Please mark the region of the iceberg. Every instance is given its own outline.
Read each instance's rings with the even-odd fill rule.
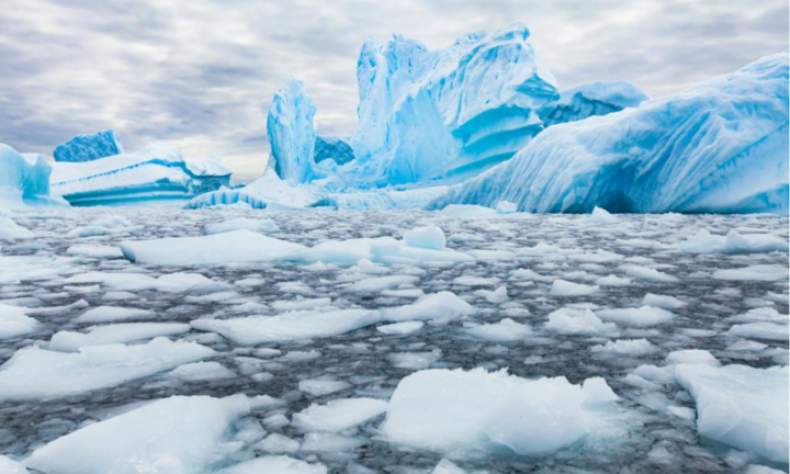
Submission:
[[[84,162],[121,154],[124,152],[120,137],[114,130],[107,130],[93,134],[78,135],[67,142],[56,147],[53,153],[54,158],[56,162]]]
[[[316,109],[312,99],[304,93],[302,81],[290,78],[280,90],[274,96],[267,120],[267,131],[271,146],[272,167],[280,178],[293,184],[309,182],[316,177],[315,157],[316,137],[313,121]]]
[[[58,204],[62,202],[50,197],[50,175],[53,167],[39,154],[20,154],[10,146],[0,143],[0,211],[8,209],[20,210],[36,204]]]
[[[353,150],[350,142],[350,138],[346,137],[342,137],[325,135],[317,135],[315,144],[314,157],[316,164],[328,159],[333,161],[338,165],[343,165],[353,160],[354,156]]]
[[[788,176],[788,54],[781,53],[763,58],[731,74],[711,80],[681,92],[645,101],[640,106],[607,115],[549,127],[509,161],[451,189],[428,206],[435,209],[451,204],[479,204],[491,207],[503,199],[516,203],[520,211],[541,212],[590,212],[596,206],[615,212],[659,213],[670,212],[697,213],[734,213],[771,212],[787,215],[789,203]]]
[[[222,460],[234,451],[234,445],[226,439],[234,422],[249,413],[250,407],[247,397],[243,395],[236,395],[224,398],[214,398],[207,396],[178,396],[162,399],[100,422],[91,424],[57,439],[34,451],[31,457],[25,462],[28,467],[51,474],[89,474],[190,473],[205,472],[209,465]]]
[[[538,110],[538,114],[546,127],[558,124],[582,120],[592,116],[605,115],[623,110],[632,107],[636,107],[649,98],[644,92],[634,85],[624,81],[599,81],[583,84],[568,90],[561,92],[559,100],[546,104]]]
[[[448,48],[430,51],[419,42],[396,35],[385,46],[369,41],[364,44],[358,60],[357,76],[359,89],[358,128],[351,141],[356,159],[342,169],[358,187],[367,188],[454,178],[475,174],[511,157],[544,128],[537,111],[544,105],[560,97],[553,76],[538,61],[529,41],[529,31],[523,23],[514,23],[492,34],[477,32],[463,36]]]
[[[73,205],[83,206],[92,205],[112,205],[156,201],[188,200],[197,195],[229,186],[231,171],[218,158],[210,157],[200,160],[185,160],[177,148],[160,144],[148,146],[133,153],[126,153],[86,162],[54,162],[51,180],[53,193],[61,195]]]

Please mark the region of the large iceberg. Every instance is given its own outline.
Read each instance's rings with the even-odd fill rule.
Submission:
[[[94,160],[120,154],[124,152],[120,137],[114,130],[106,130],[95,134],[85,135],[78,135],[67,142],[56,147],[53,153],[55,161],[60,162],[81,162]]]
[[[25,208],[26,204],[43,203],[54,203],[57,201],[50,198],[50,175],[53,167],[39,154],[20,154],[10,146],[0,143],[0,210],[7,209],[20,209]]]
[[[516,203],[520,211],[543,212],[591,212],[595,206],[618,212],[656,213],[669,212],[703,213],[788,212],[788,54],[782,53],[766,57],[732,74],[708,81],[681,92],[646,101],[637,107],[608,115],[550,127],[508,162],[453,188],[429,207],[440,208],[453,203],[493,205],[504,200]]]
[[[53,192],[62,196],[73,205],[108,205],[152,201],[186,200],[203,193],[229,186],[231,171],[217,158],[211,157],[200,160],[185,160],[178,148],[160,144],[146,147],[132,153],[126,153],[87,162],[73,163],[53,163],[51,182]]]
[[[311,98],[304,93],[302,81],[290,78],[274,97],[267,119],[267,131],[271,146],[271,164],[280,178],[291,183],[307,183],[316,177],[315,162],[316,135],[313,120],[316,110],[315,106]]]
[[[351,169],[343,169],[356,177],[354,183],[361,188],[453,178],[474,174],[511,157],[544,128],[536,110],[545,104],[559,98],[554,78],[537,60],[532,45],[528,43],[529,31],[523,23],[514,23],[492,34],[477,32],[463,36],[447,49],[430,51],[421,43],[396,35],[386,46],[367,41],[360,52],[357,71],[360,99],[358,110],[358,128],[352,140],[355,159]]]

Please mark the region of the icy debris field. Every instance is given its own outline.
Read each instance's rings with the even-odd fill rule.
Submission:
[[[453,207],[441,212],[271,212],[229,208],[223,210],[129,209],[83,209],[44,213],[16,213],[2,221],[0,251],[0,471],[56,474],[205,473],[396,474],[480,472],[753,473],[788,471],[788,218],[775,216],[559,215],[500,214],[478,208]]]

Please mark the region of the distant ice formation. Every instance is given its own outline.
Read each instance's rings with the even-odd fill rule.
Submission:
[[[120,154],[124,152],[120,137],[114,130],[108,130],[92,134],[78,135],[67,142],[55,148],[53,153],[55,161],[60,162],[85,162]]]

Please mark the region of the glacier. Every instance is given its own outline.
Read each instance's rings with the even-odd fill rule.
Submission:
[[[740,213],[763,212],[788,214],[788,54],[780,53],[759,60],[731,74],[705,82],[681,92],[646,101],[639,106],[607,115],[549,127],[508,162],[453,188],[428,206],[434,209],[455,203],[491,206],[504,199],[516,203],[520,211],[539,212],[590,212],[597,206],[613,212],[657,213],[670,212],[695,213]]]
[[[179,201],[188,200],[199,194],[230,186],[231,171],[218,158],[210,157],[200,160],[185,160],[178,149],[164,144],[155,144],[143,148],[135,152],[122,154],[86,162],[53,162],[51,180],[52,192],[61,196],[73,205],[115,205],[159,201]]]
[[[81,162],[94,160],[124,153],[120,137],[113,129],[91,134],[77,135],[67,142],[56,147],[53,152],[54,159],[58,162]]]
[[[52,170],[50,163],[45,160],[41,154],[21,154],[8,145],[0,143],[0,216],[3,210],[19,210],[28,208],[30,204],[64,204],[56,198],[50,197],[50,177]]]
[[[302,81],[290,78],[274,96],[267,119],[267,131],[271,146],[271,164],[280,178],[293,184],[309,182],[317,176],[315,162],[316,135],[313,120],[316,110],[315,106],[311,98],[304,93]]]

